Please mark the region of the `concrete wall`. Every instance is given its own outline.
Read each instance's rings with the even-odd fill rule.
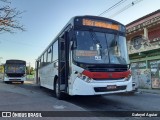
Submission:
[[[151,89],[151,73],[150,69],[134,69],[136,70],[132,70],[133,81],[134,81],[138,84],[139,88],[142,88]]]

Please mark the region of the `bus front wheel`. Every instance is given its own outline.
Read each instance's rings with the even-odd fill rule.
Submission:
[[[61,92],[59,86],[58,80],[57,78],[55,85],[54,89],[55,87],[55,93],[56,97],[60,100],[64,99],[64,93]]]

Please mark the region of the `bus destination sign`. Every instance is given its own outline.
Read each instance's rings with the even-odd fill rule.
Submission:
[[[119,30],[119,25],[118,25],[107,23],[103,21],[99,21],[88,19],[83,19],[83,25],[88,26],[98,27],[111,29],[115,30]]]

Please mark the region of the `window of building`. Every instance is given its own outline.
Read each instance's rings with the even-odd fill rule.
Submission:
[[[149,32],[148,35],[150,41],[151,41],[156,38],[159,38],[160,36],[160,27],[159,29],[155,29],[155,30]]]
[[[136,36],[132,38],[131,43],[135,49],[140,49],[142,45],[142,36]]]

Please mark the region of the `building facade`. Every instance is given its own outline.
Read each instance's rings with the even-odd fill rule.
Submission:
[[[131,62],[131,66],[133,77],[133,79],[137,81],[139,85],[139,87],[144,88],[156,89],[160,89],[160,10],[158,10],[138,19],[126,25],[127,33],[127,41],[129,56]]]

